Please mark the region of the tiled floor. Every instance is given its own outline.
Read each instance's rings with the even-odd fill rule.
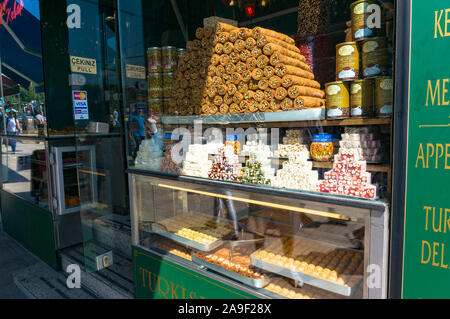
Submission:
[[[0,230],[0,299],[23,299],[27,297],[16,287],[11,273],[19,271],[37,263],[36,259]]]

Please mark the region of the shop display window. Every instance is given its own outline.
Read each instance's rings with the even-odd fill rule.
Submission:
[[[394,87],[394,23],[395,1],[360,0],[356,1],[312,0],[222,1],[119,1],[118,6],[129,173],[133,174],[131,181],[135,244],[188,264],[201,265],[212,272],[266,295],[291,298],[374,297],[365,284],[368,266],[374,263],[385,269],[387,218],[392,182],[392,123]],[[381,216],[380,231],[373,229],[372,220]]]
[[[277,17],[276,2],[264,8],[258,1],[253,17],[246,17],[242,9],[214,1],[205,3],[214,13],[230,10],[238,17],[201,15],[195,3],[172,7],[169,3],[155,1],[150,4],[133,1],[119,4],[123,7],[121,33],[128,135],[128,167],[141,170],[263,186],[340,195],[373,200],[390,197],[391,117],[393,110],[393,68],[392,21],[393,3],[372,1],[340,2],[326,1],[294,1],[298,11]],[[314,8],[323,10],[318,16],[313,16]],[[371,5],[380,9],[371,15]],[[378,27],[368,23],[379,19]],[[272,13],[273,19],[262,13]],[[265,23],[253,23],[256,18]]]

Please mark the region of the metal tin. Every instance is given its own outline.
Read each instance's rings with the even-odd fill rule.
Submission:
[[[342,119],[350,117],[350,103],[349,86],[347,83],[340,81],[325,84],[326,97],[327,119]]]
[[[163,89],[161,88],[153,88],[148,90],[148,98],[151,99],[159,99],[163,98]]]
[[[382,77],[375,79],[375,108],[377,117],[391,117],[393,110],[393,81],[391,77]]]
[[[163,111],[164,101],[163,99],[150,99],[149,98],[148,103],[149,110],[151,110],[154,112],[160,113]]]
[[[160,73],[162,70],[162,65],[161,48],[157,47],[152,47],[147,49],[148,71],[150,73]]]
[[[369,17],[372,13],[372,11],[368,9],[368,5],[376,4],[376,2],[372,0],[360,0],[351,4],[350,8],[351,10],[352,32],[353,41],[357,41],[376,36],[378,32],[376,28],[369,28],[367,21]]]
[[[161,51],[162,53],[162,72],[174,72],[176,68],[177,62],[177,55],[176,48],[171,46],[165,46],[167,47],[162,47]]]
[[[375,38],[367,39],[362,42],[362,74],[364,78],[383,75],[387,75],[389,68],[389,54],[387,46],[387,39],[383,37],[379,37]]]
[[[347,42],[336,45],[336,81],[349,80],[354,80],[359,79],[359,72],[360,62],[359,64],[360,57],[359,50],[356,42]]]
[[[373,116],[374,102],[374,80],[357,80],[351,84],[350,91],[350,99],[351,113],[351,117],[360,118],[365,118]]]
[[[162,83],[163,83],[162,87],[165,88],[171,88],[173,87],[174,77],[174,73],[163,73],[162,76]]]
[[[148,78],[148,88],[149,90],[154,89],[161,89],[162,87],[162,73],[149,73]]]
[[[186,53],[186,50],[182,48],[178,48],[180,49],[177,49],[177,65],[180,61],[184,61]]]

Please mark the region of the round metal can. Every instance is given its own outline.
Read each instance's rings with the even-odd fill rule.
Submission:
[[[381,77],[376,79],[375,80],[375,101],[376,117],[391,117],[393,110],[393,81],[391,77]]]
[[[360,118],[365,118],[373,116],[374,102],[374,80],[357,80],[351,84],[350,95],[351,117]]]
[[[389,54],[387,46],[387,39],[384,37],[378,37],[376,38],[367,39],[362,42],[362,73],[364,78],[383,75],[388,75],[389,65]]]
[[[153,88],[148,90],[148,98],[151,99],[159,99],[163,98],[163,89],[161,88]]]
[[[162,99],[149,99],[148,101],[149,113],[151,112],[159,114],[161,114],[163,110],[164,100]]]
[[[176,48],[171,46],[165,46],[167,47],[162,47],[162,71],[165,72],[174,72],[176,68],[177,63],[177,59]]]
[[[163,89],[164,88],[172,88],[174,83],[174,73],[163,73],[162,78]]]
[[[352,3],[350,7],[351,11],[352,31],[352,36],[354,41],[357,41],[376,36],[378,32],[376,28],[370,28],[367,23],[369,16],[373,14],[372,10],[370,10],[368,6],[376,4],[376,2],[372,0],[359,0]]]
[[[336,46],[336,77],[337,81],[350,80],[354,80],[359,79],[359,66],[360,68],[359,58],[360,56],[358,47],[356,42],[345,42],[347,43],[342,43]]]
[[[178,48],[180,49],[177,49],[177,65],[180,61],[184,61],[186,53],[186,50],[182,48]]]
[[[350,117],[350,104],[349,87],[348,83],[339,81],[337,82],[332,82],[325,84],[326,97],[327,119],[342,119]]]
[[[150,47],[152,48],[148,48],[147,52],[148,68],[148,72],[151,73],[160,73],[162,70],[162,64],[161,49],[158,47]]]
[[[149,90],[154,89],[158,89],[162,88],[163,84],[162,79],[162,73],[150,73],[148,76],[148,88]]]

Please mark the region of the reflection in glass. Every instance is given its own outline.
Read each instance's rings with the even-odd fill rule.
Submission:
[[[43,208],[48,209],[48,174],[47,159],[45,145],[44,141],[23,139],[18,138],[13,140],[13,139],[2,137],[2,168],[3,188],[4,190]],[[17,144],[14,152],[10,151],[10,148],[13,143]]]

